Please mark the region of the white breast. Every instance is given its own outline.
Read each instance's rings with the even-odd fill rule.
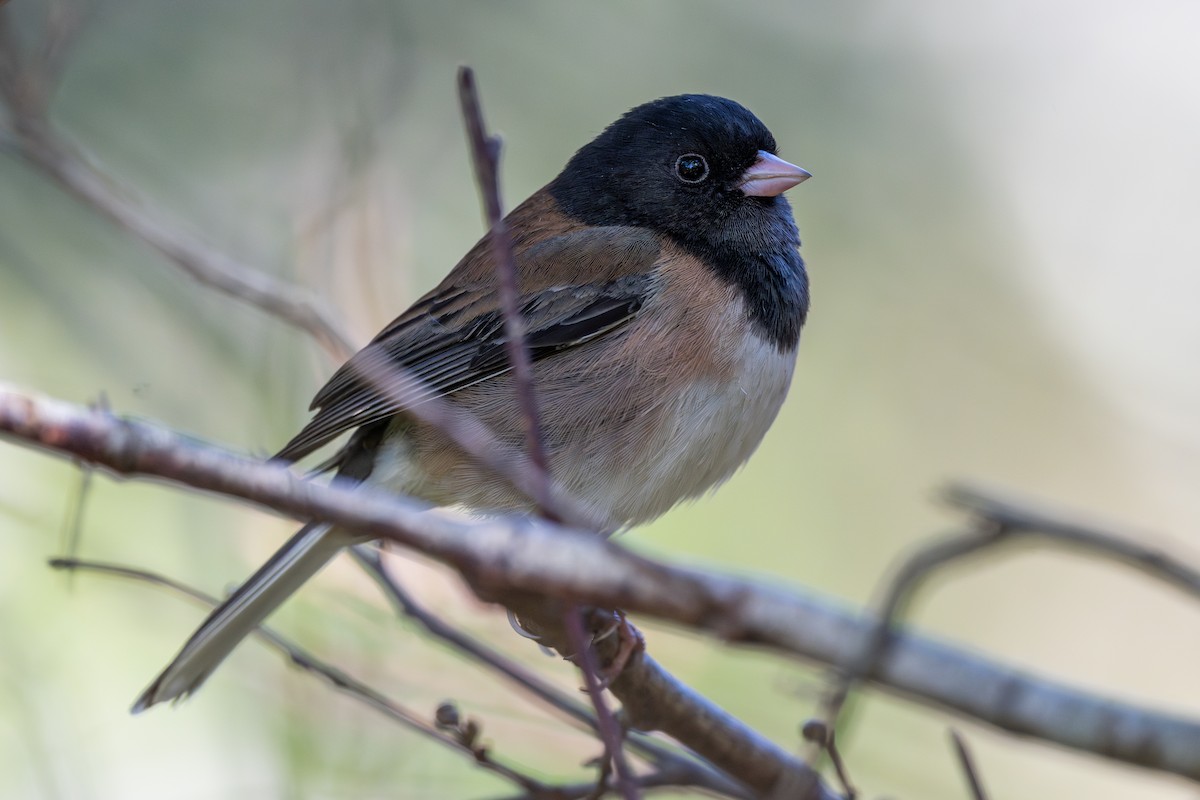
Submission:
[[[658,433],[643,451],[642,463],[624,486],[609,486],[608,498],[624,508],[620,516],[635,523],[652,519],[682,500],[697,497],[724,482],[744,464],[758,446],[774,420],[786,396],[795,366],[796,351],[783,353],[751,332],[734,352],[738,366],[733,380],[726,382],[701,382],[684,389],[668,402]]]

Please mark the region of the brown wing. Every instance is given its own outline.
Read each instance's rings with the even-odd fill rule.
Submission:
[[[452,277],[419,301],[337,371],[311,403],[317,414],[275,457],[284,460],[297,460],[351,429],[383,420],[431,397],[444,396],[508,372],[503,319],[493,283],[461,286]],[[520,306],[531,356],[535,361],[599,337],[633,319],[656,287],[654,268],[660,248],[654,236],[637,228],[588,228],[551,238],[524,251],[517,259],[523,286],[541,286],[521,296]],[[570,276],[599,276],[600,280],[577,285]]]

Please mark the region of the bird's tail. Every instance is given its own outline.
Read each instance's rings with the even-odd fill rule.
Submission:
[[[224,602],[216,608],[190,638],[172,661],[139,697],[131,709],[136,714],[159,702],[181,698],[195,691],[244,638],[305,582],[323,567],[344,546],[353,542],[354,538],[327,524],[314,522],[299,531]]]

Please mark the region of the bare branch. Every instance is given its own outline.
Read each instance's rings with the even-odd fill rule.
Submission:
[[[531,498],[542,515],[552,521],[561,522],[547,503],[551,498],[549,466],[542,436],[530,355],[525,338],[524,321],[519,306],[520,291],[519,278],[511,240],[504,217],[499,187],[499,156],[502,144],[499,137],[487,135],[472,69],[464,65],[458,72],[459,97],[489,229],[489,237],[505,327],[505,347],[513,378],[513,385],[524,426],[526,451],[536,477]],[[586,690],[596,712],[599,733],[605,745],[606,755],[597,792],[602,793],[608,777],[608,761],[615,767],[617,789],[626,800],[639,800],[636,777],[625,758],[622,733],[604,699],[596,660],[584,631],[581,612],[571,605],[562,613],[570,651],[584,677]]]
[[[967,779],[971,794],[972,800],[987,800],[987,794],[983,786],[969,749],[964,738],[952,727],[949,732],[959,763]]]
[[[360,545],[352,548],[352,555],[373,577],[400,613],[416,621],[431,635],[447,643],[458,652],[506,678],[516,686],[593,732],[597,730],[598,724],[592,712],[572,697],[550,685],[518,663],[451,626],[423,607],[393,578],[374,548]],[[626,743],[661,771],[667,771],[676,776],[675,784],[703,788],[722,795],[748,798],[747,790],[702,762],[672,751],[637,731],[627,731]]]
[[[95,166],[91,158],[57,131],[45,108],[49,77],[59,67],[74,24],[69,15],[56,23],[57,37],[47,41],[40,59],[20,51],[11,27],[10,11],[0,8],[0,101],[7,108],[11,129],[3,138],[2,149],[15,154],[86,205],[155,250],[197,282],[260,309],[312,335],[338,362],[346,359],[356,349],[322,301],[307,290],[274,277],[214,249],[151,211],[155,204],[142,201],[130,187],[122,185]]]
[[[377,538],[386,538],[421,551],[458,569],[475,591],[490,600],[547,596],[608,607],[659,608],[655,613],[668,618],[686,609],[688,617],[723,603],[714,597],[688,609],[696,591],[726,593],[719,583],[707,587],[701,576],[648,562],[601,538],[526,518],[467,523],[427,513],[410,502],[367,486],[347,487],[338,480],[328,487],[308,482],[280,465],[255,461],[189,440],[148,424],[14,392],[0,385],[0,430],[59,453],[70,453],[119,474],[151,476],[246,500],[302,518],[323,519]],[[722,769],[760,792],[787,774],[813,774],[805,765],[681,684],[643,653],[638,655],[611,686],[636,728],[666,732]],[[833,797],[819,784],[812,797]],[[682,588],[686,594],[673,599],[675,590]]]
[[[353,698],[417,733],[466,756],[481,768],[498,775],[537,797],[549,797],[550,787],[510,766],[496,760],[488,753],[438,729],[413,712],[339,669],[315,657],[270,629],[259,626],[255,634],[300,669],[322,678],[334,689]],[[73,574],[78,571],[92,572],[134,580],[165,588],[211,607],[218,605],[219,600],[188,586],[152,572],[117,565],[70,558],[59,558],[50,560],[50,566]]]
[[[533,466],[542,477],[532,497],[543,511],[551,508],[546,502],[549,498],[548,463],[542,439],[538,408],[534,392],[531,361],[525,340],[524,321],[518,305],[520,293],[519,280],[510,237],[504,218],[499,189],[498,162],[501,143],[499,137],[487,135],[477,94],[473,71],[465,66],[460,68],[458,75],[459,99],[468,134],[476,176],[484,204],[505,327],[507,356],[513,372],[513,382],[525,428],[526,451]]]
[[[1082,522],[1061,512],[1036,505],[1027,500],[1018,500],[996,491],[960,483],[949,486],[942,492],[945,501],[1003,529],[1005,539],[1038,539],[1082,549],[1088,552],[1110,558],[1141,571],[1150,577],[1172,586],[1200,600],[1200,571],[1163,551],[1139,543],[1145,537],[1120,533]]]
[[[623,734],[614,716],[604,699],[604,690],[598,677],[600,670],[597,657],[585,628],[582,610],[573,604],[563,611],[563,623],[575,662],[583,675],[585,690],[595,710],[600,735],[605,747],[605,763],[601,769],[601,780],[597,788],[604,787],[607,764],[615,768],[617,789],[628,800],[637,800],[640,794],[636,787],[636,778],[625,756]]]
[[[638,556],[613,542],[530,519],[464,522],[424,513],[400,499],[366,488],[355,490],[306,482],[278,465],[260,463],[186,440],[161,428],[0,387],[0,431],[53,452],[82,458],[119,474],[151,476],[250,501],[302,518],[320,518],[419,550],[458,569],[477,592],[496,600],[527,594],[640,612],[740,642],[764,646],[842,668],[852,665],[878,624],[873,617],[861,616],[792,589],[764,586],[739,578],[678,568]],[[1010,731],[1118,760],[1200,780],[1200,722],[1089,694],[907,632],[898,632],[870,679],[893,691]],[[635,658],[612,685],[634,727],[666,732],[761,792],[764,780],[803,765],[682,686],[643,654]],[[747,772],[738,759],[748,748],[775,769]],[[696,703],[683,723],[670,710],[675,701]],[[706,726],[725,729],[702,743],[696,729]],[[734,741],[739,752],[712,752],[720,741]]]
[[[956,483],[946,488],[941,495],[949,504],[971,512],[978,522],[971,529],[944,537],[921,547],[906,560],[887,587],[879,613],[879,622],[861,654],[848,669],[836,677],[824,703],[823,720],[831,732],[850,690],[874,670],[889,648],[894,624],[903,616],[906,606],[920,586],[943,567],[997,546],[1021,540],[1037,540],[1069,546],[1112,559],[1174,587],[1200,600],[1200,571],[1162,551],[1142,545],[1133,536],[1125,536],[1083,523],[1061,513],[1003,496],[997,492]]]

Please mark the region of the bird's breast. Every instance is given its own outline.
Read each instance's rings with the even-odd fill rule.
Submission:
[[[795,365],[795,351],[783,352],[754,333],[747,333],[733,349],[736,365],[728,379],[700,379],[678,390],[660,406],[659,420],[630,469],[635,480],[624,488],[624,497],[613,497],[614,504],[626,506],[622,513],[630,523],[653,519],[680,501],[699,496],[726,481],[751,457],[777,416],[788,391]]]
[[[554,475],[597,513],[619,525],[634,525],[657,517],[681,501],[699,496],[728,479],[752,455],[773,422],[787,394],[795,366],[796,349],[779,347],[752,322],[743,293],[706,269],[698,269],[686,259],[667,259],[662,268],[662,289],[628,328],[609,342],[603,355],[590,361],[596,372],[578,370],[575,383],[591,383],[595,388],[577,405],[560,404],[542,419],[571,420],[569,425],[548,432]],[[545,389],[567,382],[552,378],[554,370],[547,366]],[[541,393],[550,407],[556,403],[558,394],[551,390]]]
[[[614,528],[642,523],[662,514],[681,501],[701,495],[729,478],[754,452],[774,420],[786,396],[795,365],[796,348],[782,348],[753,323],[742,291],[691,260],[668,252],[658,268],[659,287],[632,322],[600,338],[543,359],[532,365],[543,436],[554,479],[597,517],[608,520]],[[523,509],[530,503],[429,428],[409,423],[403,436],[393,437],[377,477],[393,487],[438,504],[459,503],[475,509]],[[457,392],[454,399],[507,443],[520,448],[524,433],[510,373]]]

